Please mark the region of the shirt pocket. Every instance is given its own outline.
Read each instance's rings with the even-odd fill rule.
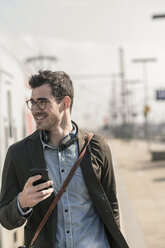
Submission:
[[[78,194],[82,194],[87,192],[87,190],[84,180],[83,175],[81,169],[81,167],[79,166],[76,171],[74,175],[69,184],[69,189],[71,189],[72,193]]]

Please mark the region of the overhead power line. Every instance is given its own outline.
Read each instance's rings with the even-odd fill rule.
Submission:
[[[112,78],[112,74],[108,73],[97,73],[95,74],[71,74],[71,78],[76,79],[83,79],[81,80],[85,79],[83,80],[88,79],[110,79]]]

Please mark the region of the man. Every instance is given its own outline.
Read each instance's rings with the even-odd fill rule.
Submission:
[[[39,224],[47,210],[75,162],[86,141],[88,133],[78,129],[77,124],[71,121],[71,112],[74,92],[72,82],[69,76],[63,72],[40,71],[38,74],[31,77],[29,84],[32,89],[31,97],[27,104],[31,111],[36,123],[36,131],[31,135],[11,146],[8,151],[6,158],[3,172],[0,205],[0,221],[3,226],[8,229],[13,229],[23,225],[26,221],[25,232],[25,245],[28,246]],[[36,248],[125,248],[129,248],[119,229],[119,215],[114,176],[110,151],[107,142],[100,136],[94,135],[81,163],[50,217],[38,237],[34,246]],[[34,186],[32,184],[42,176],[37,175],[29,177],[30,168],[48,168],[49,174],[51,179],[44,183]]]

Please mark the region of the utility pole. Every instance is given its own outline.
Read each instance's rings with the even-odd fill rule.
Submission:
[[[152,62],[156,62],[156,58],[135,58],[137,59],[133,59],[133,63],[141,63],[142,65],[143,73],[143,77],[144,93],[144,101],[143,106],[144,122],[144,132],[146,141],[148,141],[149,137],[148,126],[148,114],[150,110],[149,104],[148,89],[148,81],[147,68],[147,64]]]
[[[121,104],[122,108],[121,111],[122,123],[123,127],[125,126],[126,122],[126,103],[125,94],[126,90],[125,83],[125,79],[124,64],[124,60],[123,49],[121,48],[119,48],[119,56],[120,68],[119,72],[121,83]]]
[[[137,116],[136,108],[134,104],[135,92],[133,88],[136,85],[140,83],[141,83],[141,81],[136,79],[128,79],[127,81],[126,79],[127,89],[127,93],[126,91],[127,100],[128,116],[129,120],[128,118],[129,132],[129,136],[130,138],[134,138],[135,134],[134,130],[136,125],[135,121],[135,117]],[[130,87],[131,85],[131,89]]]
[[[118,118],[117,107],[117,79],[121,78],[119,73],[113,73],[111,76],[112,80],[111,78],[112,85],[111,92],[110,109],[111,122],[112,132],[115,137],[119,136],[118,135],[117,118]]]
[[[128,116],[127,109],[127,101],[126,103],[127,97],[127,80],[125,78],[124,58],[124,55],[123,48],[119,48],[119,57],[120,67],[119,72],[120,76],[121,88],[121,122],[122,120],[121,129],[121,137],[125,138],[128,137],[129,129],[127,119],[128,121],[127,114]]]

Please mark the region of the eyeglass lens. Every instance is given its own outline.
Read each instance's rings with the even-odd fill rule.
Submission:
[[[36,104],[38,108],[42,110],[45,109],[46,105],[47,99],[44,100],[37,100],[36,102],[32,100],[27,101],[27,104],[30,110],[31,109],[32,110]]]

